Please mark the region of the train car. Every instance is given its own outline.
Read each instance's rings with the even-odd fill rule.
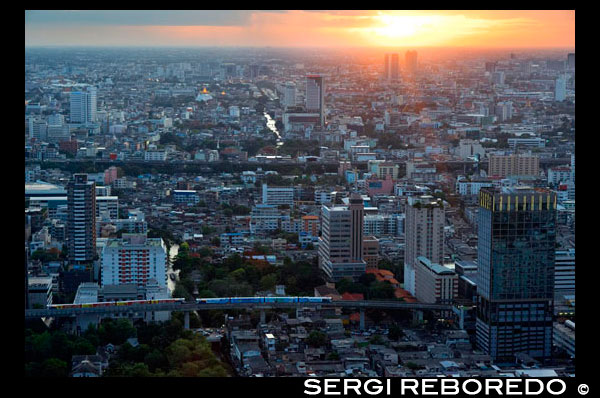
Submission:
[[[258,303],[265,302],[260,299],[264,300],[264,298],[258,297],[232,297],[231,299],[231,303]]]
[[[293,303],[298,302],[298,297],[264,297],[264,302],[267,303]]]
[[[230,298],[199,298],[195,301],[199,304],[225,304],[230,303]]]
[[[47,305],[47,308],[52,309],[66,309],[77,308],[81,308],[82,304],[57,304],[53,305]]]
[[[298,302],[303,303],[301,302],[316,303],[320,303],[331,302],[331,297],[298,297]]]

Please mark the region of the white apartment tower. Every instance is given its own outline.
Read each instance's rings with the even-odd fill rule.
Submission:
[[[71,92],[70,99],[70,123],[91,123],[96,121],[97,105],[97,92],[95,87],[88,87],[87,91],[81,91]]]
[[[405,234],[406,244],[404,264],[404,288],[414,296],[415,294],[415,266],[418,256],[427,257],[432,263],[443,264],[444,233],[445,215],[443,203],[441,199],[436,199],[431,195],[418,196],[408,197],[408,204],[406,210],[406,232]]]
[[[167,287],[167,250],[162,238],[147,238],[147,234],[128,234],[124,233],[122,239],[110,239],[102,251],[102,268],[101,281],[102,285],[136,284],[144,287],[151,279],[155,279],[160,287]]]

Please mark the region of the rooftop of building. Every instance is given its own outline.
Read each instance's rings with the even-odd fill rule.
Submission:
[[[123,238],[119,239],[109,239],[106,243],[105,247],[109,248],[128,247],[140,246],[161,247],[162,245],[162,238],[157,238],[131,239],[126,235],[138,235],[136,234],[123,234]]]
[[[420,256],[418,257],[417,258],[418,262],[424,265],[430,269],[437,274],[446,274],[450,275],[451,274],[455,274],[454,270],[439,264],[433,263],[428,259],[426,257]]]

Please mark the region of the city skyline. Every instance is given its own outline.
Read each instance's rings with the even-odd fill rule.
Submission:
[[[312,11],[290,10],[283,11],[249,10],[236,11],[202,10],[187,11],[161,10],[78,11],[56,10],[46,11],[34,10],[25,12],[25,47],[50,46],[124,47],[132,46],[149,47],[334,47],[342,48],[357,47],[454,47],[485,48],[574,48],[575,42],[574,30],[575,10],[462,11],[436,10],[418,11],[362,11],[324,10]]]
[[[576,78],[574,48],[528,48],[524,46],[574,42],[574,27],[558,41],[556,36],[575,12],[515,11],[210,11],[26,11],[24,156],[25,160],[25,376],[35,377],[350,377],[354,380],[377,377],[515,380],[519,378],[575,378],[575,208],[575,112]],[[80,43],[76,46],[36,47],[43,35],[46,43]]]

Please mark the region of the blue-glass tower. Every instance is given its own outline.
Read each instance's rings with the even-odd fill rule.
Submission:
[[[524,353],[534,358],[545,359],[551,356],[555,249],[556,233],[556,193],[548,190],[526,187],[513,187],[504,189],[484,188],[480,190],[479,199],[478,254],[478,295],[476,329],[477,346],[498,362],[513,362],[517,353]]]

